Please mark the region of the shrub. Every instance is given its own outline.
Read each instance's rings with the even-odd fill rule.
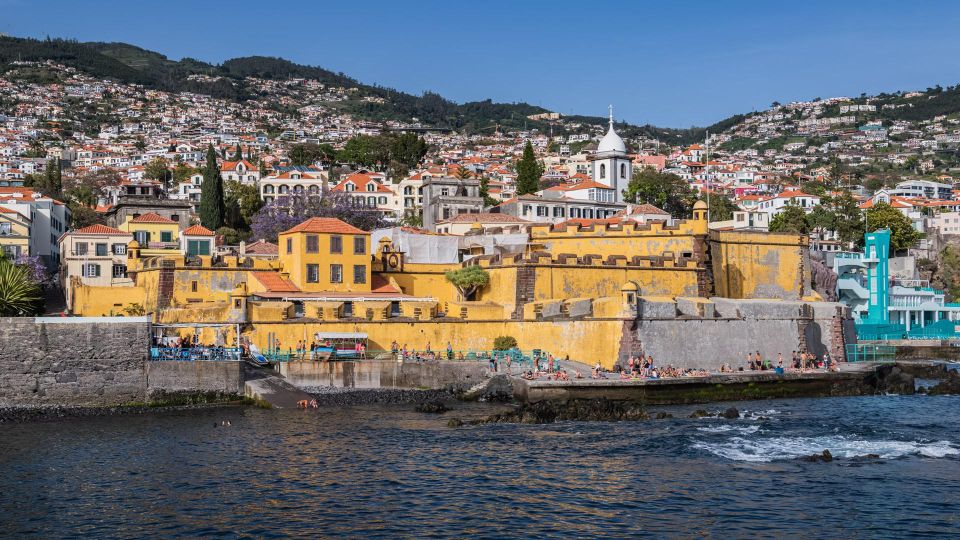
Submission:
[[[502,336],[495,338],[493,349],[496,350],[509,350],[517,347],[517,341],[514,337],[510,336]]]

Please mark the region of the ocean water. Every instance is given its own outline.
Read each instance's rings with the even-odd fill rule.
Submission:
[[[292,537],[405,538],[683,537],[900,538],[908,536],[953,537],[960,535],[960,397],[877,396],[852,398],[779,400],[653,409],[674,413],[673,419],[617,423],[568,422],[546,425],[481,425],[452,429],[445,426],[448,417],[483,413],[476,407],[439,416],[415,413],[412,406],[372,406],[306,411],[273,411],[250,408],[197,411],[0,426],[0,537],[89,537],[103,538]],[[717,411],[732,405],[746,414],[739,420],[685,418],[694,407]],[[810,463],[796,458],[829,449],[837,459],[830,463]]]

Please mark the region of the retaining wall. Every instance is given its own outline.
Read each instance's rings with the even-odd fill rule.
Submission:
[[[328,386],[344,388],[426,388],[436,389],[453,386],[465,389],[484,380],[487,372],[487,364],[479,362],[449,362],[399,363],[395,361],[384,361],[370,360],[357,362],[351,361],[317,362],[310,361],[281,363],[276,369],[292,384],[299,387],[321,387]]]
[[[149,402],[159,397],[166,400],[179,395],[206,393],[227,395],[242,394],[242,380],[239,362],[150,362],[148,358],[151,332],[149,319],[145,317],[40,317],[36,318],[0,318],[0,406],[40,407],[44,406],[97,407]]]

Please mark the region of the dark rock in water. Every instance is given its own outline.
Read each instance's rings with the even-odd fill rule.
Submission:
[[[447,421],[447,426],[451,428],[455,428],[463,426],[463,421],[459,418],[452,418]]]
[[[904,371],[901,367],[895,364],[885,364],[877,367],[875,371],[869,375],[864,380],[865,384],[872,388],[874,392],[879,393],[911,395],[915,393],[915,383],[913,375]]]
[[[917,389],[917,393],[922,394],[927,394],[928,392],[928,391],[927,387],[922,386]]]
[[[735,408],[732,407],[721,413],[717,416],[722,416],[723,418],[730,419],[736,419],[740,418],[740,412]]]
[[[878,454],[868,454],[864,457],[875,459],[881,458],[880,457],[880,455]]]
[[[443,402],[437,401],[428,402],[419,404],[415,408],[416,412],[435,414],[440,414],[448,411],[449,409]]]
[[[482,420],[473,421],[475,424],[498,423],[522,423],[537,424],[550,423],[558,421],[611,421],[646,420],[650,417],[642,407],[634,403],[601,399],[592,400],[571,400],[564,402],[543,401],[531,404],[523,404],[511,411],[494,415]]]
[[[658,412],[655,417],[657,419],[664,419],[673,418],[673,415],[669,413],[663,412]]]
[[[812,462],[829,462],[833,461],[833,456],[829,450],[825,449],[822,453],[818,454],[813,454],[808,456],[804,456],[798,459],[803,461]]]
[[[688,418],[701,418],[710,416],[710,413],[705,410],[701,409],[698,409],[690,414]]]
[[[955,395],[960,394],[960,373],[954,371],[950,371],[946,379],[942,379],[938,384],[928,389],[926,393],[931,396],[942,395]]]

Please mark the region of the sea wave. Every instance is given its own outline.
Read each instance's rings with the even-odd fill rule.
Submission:
[[[701,427],[697,428],[698,431],[709,433],[720,433],[737,432],[746,435],[756,433],[761,428],[755,425],[741,426],[733,424],[724,424],[715,426]]]
[[[793,459],[819,453],[826,449],[830,451],[834,457],[849,458],[876,455],[884,459],[892,459],[910,455],[917,455],[934,458],[942,458],[948,456],[960,455],[960,450],[949,441],[923,442],[919,441],[867,440],[838,435],[816,437],[759,437],[753,438],[733,437],[723,442],[697,441],[691,447],[709,452],[717,456],[734,461],[759,462]]]

